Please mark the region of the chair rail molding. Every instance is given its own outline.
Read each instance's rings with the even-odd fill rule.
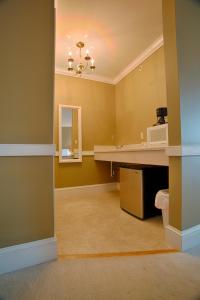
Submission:
[[[53,144],[0,144],[0,156],[5,156],[3,157],[10,156],[54,156],[55,154],[55,145]]]
[[[177,145],[175,146],[169,146],[166,148],[166,152],[167,156],[171,157],[176,156],[182,157],[183,156],[200,156],[200,145]]]

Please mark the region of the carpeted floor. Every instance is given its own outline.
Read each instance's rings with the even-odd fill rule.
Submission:
[[[142,221],[128,214],[120,209],[120,201],[118,192],[84,191],[79,192],[75,191],[69,191],[68,195],[64,197],[57,197],[55,203],[55,216],[56,234],[58,241],[58,255],[75,254],[117,252],[136,251],[166,249],[167,247],[164,236],[164,231],[162,223],[162,216],[152,218]]]
[[[175,254],[149,255],[145,256],[92,259],[83,259],[59,261],[43,264],[5,275],[0,276],[0,300],[88,300],[200,300],[200,259],[187,254],[177,253]]]

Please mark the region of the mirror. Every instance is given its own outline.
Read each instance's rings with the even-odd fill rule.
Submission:
[[[76,106],[60,105],[59,106],[59,162],[81,162],[82,160],[82,144],[81,123],[81,107]]]

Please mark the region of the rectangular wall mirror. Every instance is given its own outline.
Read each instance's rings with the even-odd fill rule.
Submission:
[[[77,106],[59,105],[59,161],[60,163],[73,162],[81,162],[82,160],[82,149],[81,116],[81,107]]]

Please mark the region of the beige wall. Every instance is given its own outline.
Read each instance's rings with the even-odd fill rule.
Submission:
[[[6,157],[8,158],[0,157],[0,227],[0,248],[3,247],[33,241],[54,236],[53,209],[53,163],[52,158],[46,157]]]
[[[170,189],[169,198],[169,223],[174,227],[180,230],[182,229],[182,161],[180,157],[170,157],[169,160],[169,191]]]
[[[182,144],[193,144],[200,145],[200,133],[199,135],[200,122],[200,60],[199,56],[200,52],[200,40],[199,36],[200,22],[200,0],[176,0],[176,29],[177,51],[179,71],[180,102],[181,120]]]
[[[169,112],[169,145],[181,145],[181,129],[180,122],[181,118],[180,105],[180,97],[177,54],[176,29],[176,19],[175,0],[163,0],[163,24],[165,57],[166,73],[167,101],[168,108]],[[181,157],[169,157],[169,187],[170,191],[169,202],[169,222],[172,226],[181,230],[182,228],[182,161]]]
[[[169,115],[169,145],[177,145],[181,144],[181,126],[176,124],[180,124],[180,97],[179,82],[178,61],[177,55],[176,32],[176,17],[175,4],[174,0],[163,0],[163,23],[165,58],[166,73],[166,77],[167,85],[166,83],[167,95],[167,99]]]
[[[0,144],[8,143],[13,144],[53,143],[53,86],[54,52],[54,0],[41,1],[9,0],[0,2],[0,37],[1,43],[0,50],[0,101],[1,105],[0,114]],[[53,219],[53,163],[51,157],[0,157],[0,247],[23,243],[54,236]]]
[[[181,122],[179,126],[181,126],[182,138],[182,145],[200,145],[200,136],[199,132],[200,124],[200,62],[199,56],[200,50],[199,30],[200,26],[200,2],[196,0],[189,1],[187,0],[176,0],[176,26],[177,50],[179,73],[180,102]],[[200,224],[200,203],[199,199],[200,191],[199,178],[200,156],[195,156],[193,157],[182,157],[182,228],[185,229],[195,225]]]
[[[152,126],[156,121],[156,108],[162,106],[166,106],[166,96],[164,55],[163,46],[147,59],[144,63],[129,74],[116,85],[115,97],[116,101],[116,140],[117,144],[126,144],[141,143],[140,132],[144,132],[144,140],[146,140],[146,128]]]
[[[98,184],[112,182],[113,180],[110,175],[110,164],[106,162],[95,162],[93,156],[89,157],[83,157],[83,163],[65,163],[59,164],[57,156],[55,162],[55,186],[58,188],[62,188],[62,187],[87,185]]]
[[[54,117],[55,123],[55,142],[58,150],[58,105],[60,104],[81,106],[82,110],[82,128],[83,150],[93,150],[94,146],[99,144],[110,145],[114,144],[115,120],[114,86],[113,85],[77,78],[61,75],[56,75],[55,80],[55,112]],[[94,161],[93,157],[84,157],[83,162],[81,163],[59,163],[57,157],[55,160],[55,166],[56,174],[55,179],[56,187],[64,187],[81,185],[105,183],[113,180],[110,175],[109,163],[99,163]]]
[[[200,26],[200,2],[195,0],[190,1],[186,0],[163,0],[163,21],[165,48],[166,74],[167,86],[167,99],[170,116],[169,123],[169,139],[170,145],[199,145],[200,141],[200,137],[198,128],[200,127],[200,91],[199,87],[200,77],[200,62],[199,58],[200,48],[200,41],[197,37]],[[170,158],[170,225],[171,225],[181,230],[189,228],[200,223],[200,218],[199,214],[200,208],[199,194],[200,196],[199,179],[200,156],[194,156],[192,157],[184,157]]]
[[[0,99],[1,103],[0,116],[0,128],[3,128],[0,133],[0,143],[52,143],[52,121],[53,105],[52,101],[53,87],[53,71],[54,67],[53,63],[54,45],[53,24],[54,12],[52,8],[53,0],[38,1],[14,0],[10,1],[0,1],[0,35],[1,39],[0,66]]]

